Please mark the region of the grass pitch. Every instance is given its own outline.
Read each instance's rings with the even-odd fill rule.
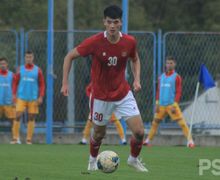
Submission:
[[[118,153],[120,158],[120,164],[118,170],[111,174],[105,174],[99,171],[93,172],[88,172],[87,169],[89,146],[75,145],[10,145],[0,144],[0,180],[114,180],[124,180],[128,179],[135,180],[194,180],[209,180],[220,179],[220,176],[214,176],[211,171],[204,171],[204,176],[199,176],[199,159],[220,159],[220,148],[215,147],[197,147],[193,149],[189,149],[185,147],[143,147],[141,155],[149,171],[148,173],[140,173],[131,168],[126,165],[126,161],[129,153],[129,146],[108,146],[106,145],[102,146],[101,150],[112,150]]]

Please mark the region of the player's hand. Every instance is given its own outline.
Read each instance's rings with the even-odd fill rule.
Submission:
[[[160,107],[158,103],[156,106],[155,112],[156,110],[156,113],[159,113],[160,109]]]
[[[40,96],[37,101],[38,105],[41,105],[43,102],[43,97]]]
[[[68,84],[63,84],[61,90],[61,92],[64,96],[68,96],[69,94],[69,89]]]
[[[137,92],[141,90],[141,86],[140,81],[134,81],[133,84],[133,88],[134,92]]]
[[[176,113],[176,109],[175,105],[172,105],[171,108],[171,113],[174,114]]]

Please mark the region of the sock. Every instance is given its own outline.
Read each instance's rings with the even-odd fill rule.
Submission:
[[[142,148],[142,141],[138,142],[134,137],[131,137],[130,145],[131,151],[131,156],[135,158],[139,156],[137,155],[139,155]]]
[[[184,119],[180,119],[178,122],[179,125],[182,129],[184,136],[186,137],[188,141],[192,141],[192,138],[191,133],[189,136],[189,129]]]
[[[31,141],[32,139],[32,138],[34,132],[35,120],[28,120],[27,131],[27,136],[26,140]]]
[[[148,136],[144,142],[147,144],[151,141],[149,139]]]
[[[152,140],[157,131],[159,124],[160,123],[158,123],[154,120],[153,119],[152,125],[147,138],[148,140]]]
[[[88,138],[90,135],[90,131],[92,127],[92,121],[91,120],[87,120],[86,124],[83,131],[83,137],[84,139],[88,139]]]
[[[95,141],[91,136],[90,138],[90,156],[93,156],[91,157],[96,158],[98,154],[100,146],[101,146],[101,142],[97,143],[99,142],[95,142]]]
[[[115,125],[117,131],[120,137],[121,141],[125,140],[124,130],[123,129],[121,124],[119,120],[115,118],[117,117],[113,116],[111,117],[115,117],[114,121],[113,121]]]
[[[13,131],[14,135],[13,133],[13,139],[18,140],[20,137],[20,133],[19,135],[20,129],[20,121],[16,120],[14,120],[13,123],[13,129],[12,127]]]

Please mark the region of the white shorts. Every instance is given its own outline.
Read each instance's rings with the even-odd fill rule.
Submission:
[[[126,120],[134,116],[140,115],[140,113],[135,99],[131,91],[128,92],[128,93],[122,100],[118,101],[104,101],[96,99],[91,99],[90,97],[90,112],[92,116],[92,120],[96,125],[103,126],[107,125],[112,114],[113,112],[118,119],[122,118],[125,120]]]

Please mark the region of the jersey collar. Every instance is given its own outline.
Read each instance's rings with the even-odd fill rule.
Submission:
[[[104,38],[107,38],[107,31],[104,31]],[[122,36],[122,34],[119,30],[119,34],[121,38]]]
[[[8,70],[1,70],[0,68],[0,74],[5,76],[6,74],[7,76]]]
[[[175,70],[171,70],[173,71],[165,72],[166,76],[172,76],[170,75],[174,74]]]

